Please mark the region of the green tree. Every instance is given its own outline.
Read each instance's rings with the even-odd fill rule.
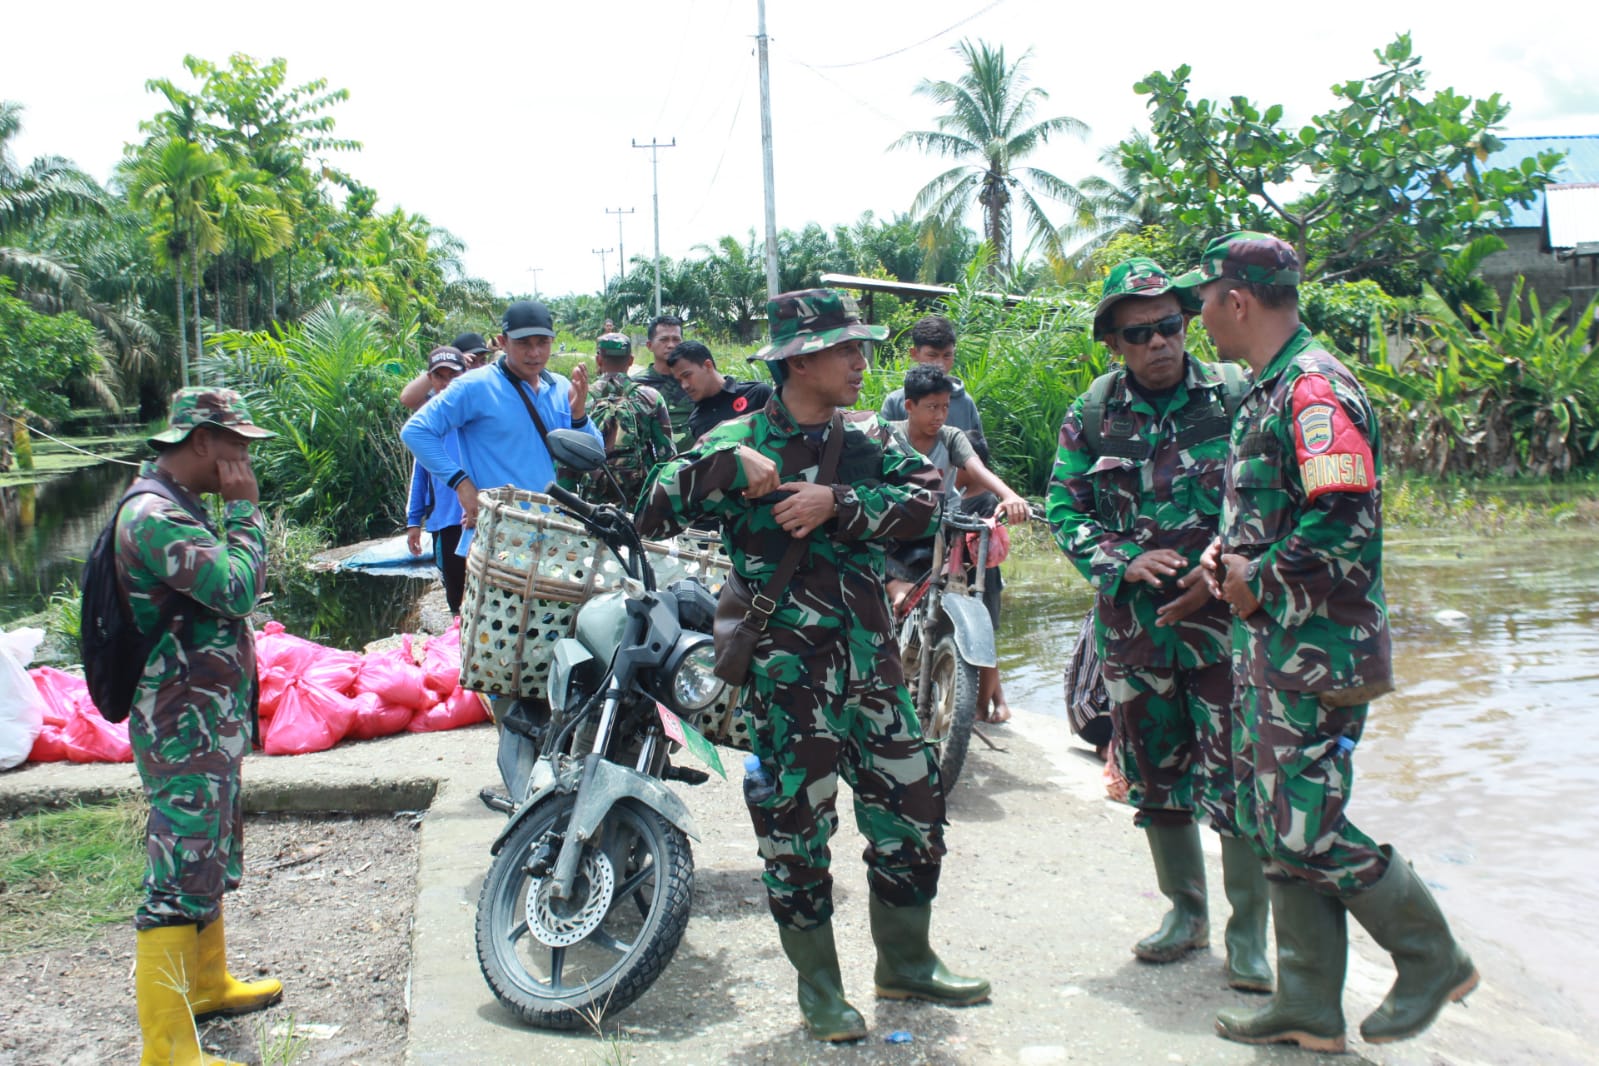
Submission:
[[[94,327],[86,320],[69,312],[53,315],[41,314],[15,295],[17,287],[12,279],[0,276],[0,422],[0,438],[8,437],[16,420],[20,450],[26,440],[25,424],[29,414],[51,419],[63,417],[69,408],[60,387],[62,380],[94,374],[101,361]]]
[[[1049,95],[1040,87],[1029,85],[1024,69],[1030,52],[1008,64],[1003,47],[965,40],[954,48],[967,68],[955,81],[923,79],[914,92],[948,108],[936,120],[937,130],[906,132],[891,148],[914,147],[937,156],[968,160],[936,177],[917,194],[911,212],[956,222],[975,204],[982,210],[984,237],[996,251],[992,266],[999,273],[1012,269],[1012,206],[1020,209],[1032,239],[1052,257],[1062,256],[1059,235],[1033,190],[1076,209],[1084,200],[1078,188],[1045,170],[1018,165],[1055,135],[1086,135],[1087,127],[1079,120],[1064,115],[1033,122],[1034,110]]]
[[[1504,144],[1496,134],[1510,110],[1499,94],[1476,100],[1447,89],[1425,94],[1426,75],[1406,33],[1376,52],[1378,73],[1332,86],[1338,104],[1297,129],[1285,128],[1281,104],[1261,107],[1239,95],[1225,102],[1191,98],[1188,87],[1191,68],[1183,64],[1168,76],[1155,71],[1134,86],[1149,98],[1154,146],[1131,140],[1121,144],[1124,167],[1157,183],[1179,236],[1195,251],[1207,238],[1231,228],[1273,231],[1296,246],[1309,278],[1331,281],[1413,263],[1429,274],[1441,266],[1446,253],[1508,219],[1512,205],[1529,203],[1549,179],[1560,154],[1547,152],[1511,167],[1485,168],[1482,163]]]
[[[733,236],[723,236],[714,246],[700,245],[695,248],[704,254],[703,264],[711,318],[714,326],[745,344],[755,337],[758,326],[764,323],[764,312],[767,296],[763,252],[751,228],[747,244],[741,244]]]

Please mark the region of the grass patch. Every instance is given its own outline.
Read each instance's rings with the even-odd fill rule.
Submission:
[[[1541,481],[1534,490],[1524,485],[1485,482],[1437,482],[1406,478],[1393,480],[1386,486],[1383,504],[1385,522],[1396,531],[1421,531],[1479,535],[1544,531],[1563,528],[1580,529],[1599,526],[1599,494],[1591,483],[1556,487]]]
[[[0,824],[0,957],[8,957],[61,943],[80,940],[104,925],[127,921],[140,901],[145,860],[145,809],[142,802],[131,800],[112,805],[86,806],[26,815]]]

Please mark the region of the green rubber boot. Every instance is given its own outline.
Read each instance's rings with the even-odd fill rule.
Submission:
[[[877,949],[875,980],[877,996],[890,999],[917,999],[952,1006],[972,1005],[989,999],[990,983],[984,979],[957,975],[948,970],[929,945],[931,906],[893,907],[873,896],[870,900],[869,909],[872,938]]]
[[[1462,1000],[1479,984],[1480,976],[1468,954],[1458,945],[1432,895],[1410,865],[1393,848],[1383,847],[1391,862],[1378,884],[1350,898],[1345,904],[1352,915],[1392,957],[1397,971],[1396,980],[1380,1007],[1361,1023],[1362,1037],[1373,1044],[1413,1038],[1430,1026],[1447,1003]]]
[[[1273,989],[1272,973],[1267,960],[1266,931],[1269,912],[1269,895],[1262,862],[1245,839],[1223,836],[1220,839],[1225,891],[1231,910],[1225,933],[1228,983],[1230,987],[1247,992],[1270,993]]]
[[[1165,916],[1158,931],[1134,944],[1132,951],[1142,961],[1157,963],[1171,962],[1194,950],[1207,948],[1209,936],[1205,871],[1198,826],[1190,823],[1182,826],[1149,825],[1145,830],[1154,863],[1159,890],[1172,902],[1172,908]]]
[[[1346,910],[1337,898],[1324,895],[1302,883],[1283,883],[1269,882],[1270,907],[1277,939],[1277,983],[1272,999],[1263,1010],[1251,1011],[1241,1008],[1226,1008],[1216,1014],[1216,1031],[1225,1038],[1247,1044],[1289,1043],[1317,1052],[1340,1053],[1345,1050],[1345,1027],[1341,1004],[1348,952]]]
[[[785,953],[798,973],[798,1001],[806,1027],[813,1038],[831,1042],[851,1041],[865,1038],[867,1031],[863,1016],[844,999],[841,974],[832,926],[829,922],[813,929],[799,930],[779,925],[780,939]]]

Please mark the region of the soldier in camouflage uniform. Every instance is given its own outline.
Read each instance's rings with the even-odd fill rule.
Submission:
[[[694,402],[684,391],[676,379],[670,361],[672,354],[683,339],[683,319],[674,315],[662,315],[651,321],[647,331],[646,346],[653,356],[652,364],[635,378],[638,382],[656,390],[665,401],[676,438],[677,451],[687,450],[696,441],[689,428]]]
[[[582,474],[574,488],[587,499],[598,502],[618,502],[625,508],[632,509],[651,470],[675,454],[670,416],[659,391],[628,376],[632,361],[631,342],[626,335],[612,332],[599,337],[596,344],[596,363],[601,379],[590,389],[588,414],[604,439],[607,455],[606,464],[624,493],[622,500],[615,501],[615,488],[600,470]]]
[[[1370,700],[1392,689],[1389,633],[1382,581],[1380,440],[1373,411],[1354,374],[1317,343],[1298,318],[1299,261],[1289,244],[1268,235],[1239,231],[1209,245],[1199,266],[1174,284],[1202,295],[1205,326],[1222,357],[1248,363],[1255,375],[1232,428],[1219,537],[1204,555],[1213,589],[1231,605],[1238,717],[1233,738],[1239,824],[1266,862],[1278,945],[1278,989],[1264,1011],[1223,1010],[1216,1020],[1222,1036],[1247,1043],[1294,1043],[1314,1050],[1341,1051],[1346,1043],[1341,998],[1347,955],[1346,914],[1352,914],[1394,959],[1398,977],[1384,1001],[1360,1026],[1366,1041],[1385,1042],[1413,1037],[1431,1024],[1446,1003],[1463,998],[1478,982],[1478,973],[1414,869],[1389,845],[1379,845],[1347,819],[1354,750],[1360,740]]]
[[[1158,930],[1132,947],[1139,959],[1165,964],[1209,943],[1205,868],[1195,811],[1221,836],[1225,891],[1232,909],[1225,936],[1229,985],[1244,991],[1271,992],[1271,974],[1266,958],[1267,889],[1258,860],[1235,824],[1230,729],[1232,694],[1229,620],[1225,603],[1212,598],[1198,561],[1216,534],[1231,413],[1248,382],[1236,366],[1202,363],[1184,352],[1186,312],[1165,271],[1151,259],[1139,257],[1118,264],[1108,275],[1094,316],[1095,334],[1125,363],[1097,379],[1065,416],[1048,494],[1048,516],[1060,545],[1097,591],[1095,634],[1118,740],[1114,749],[1153,857],[1159,889],[1173,904]]]
[[[884,328],[862,324],[852,298],[826,289],[781,294],[767,304],[773,342],[756,354],[766,361],[780,390],[764,408],[716,426],[692,449],[658,469],[638,522],[641,532],[656,537],[704,517],[719,519],[737,577],[760,591],[795,537],[808,545],[792,581],[782,593],[753,661],[744,696],[752,719],[751,746],[778,785],[775,796],[750,804],[771,909],[787,956],[798,972],[799,1003],[808,1029],[819,1040],[851,1040],[866,1034],[862,1016],[844,999],[833,934],[829,838],[837,826],[836,793],[840,775],[853,789],[856,823],[868,841],[871,928],[878,955],[875,977],[878,996],[962,1005],[987,999],[988,981],[951,974],[929,945],[929,922],[944,847],[945,801],[906,688],[884,589],[885,549],[895,540],[930,536],[938,523],[938,471],[920,457],[898,449],[876,414],[844,410],[858,398],[867,361],[860,342],[885,338]],[[835,431],[845,433],[835,484],[816,484],[824,444]]]
[[[265,584],[266,542],[247,445],[272,433],[252,425],[240,395],[225,389],[198,386],[174,395],[169,427],[149,440],[160,456],[143,467],[142,476],[162,482],[179,504],[154,493],[138,494],[124,504],[117,518],[116,565],[137,628],[155,633],[173,596],[188,600],[158,638],[139,682],[129,719],[130,741],[149,805],[145,899],[136,913],[138,1013],[144,1041],[143,1063],[201,1063],[194,1021],[262,1009],[282,997],[278,980],[239,982],[227,972],[222,900],[241,880],[243,835],[240,770],[252,736],[256,674],[253,634],[248,618]],[[224,501],[220,529],[208,517],[201,493],[218,492]]]

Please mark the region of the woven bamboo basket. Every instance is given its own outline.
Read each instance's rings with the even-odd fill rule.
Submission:
[[[546,692],[554,642],[570,634],[577,608],[591,596],[620,587],[624,569],[602,542],[576,521],[557,512],[549,496],[505,486],[480,492],[476,535],[468,556],[461,625],[462,685],[467,689],[501,696],[543,697]],[[685,577],[696,577],[716,595],[731,568],[720,542],[687,534],[666,542],[644,542],[659,588]],[[732,706],[738,693],[730,692],[692,724],[715,742],[747,748],[747,728]]]

